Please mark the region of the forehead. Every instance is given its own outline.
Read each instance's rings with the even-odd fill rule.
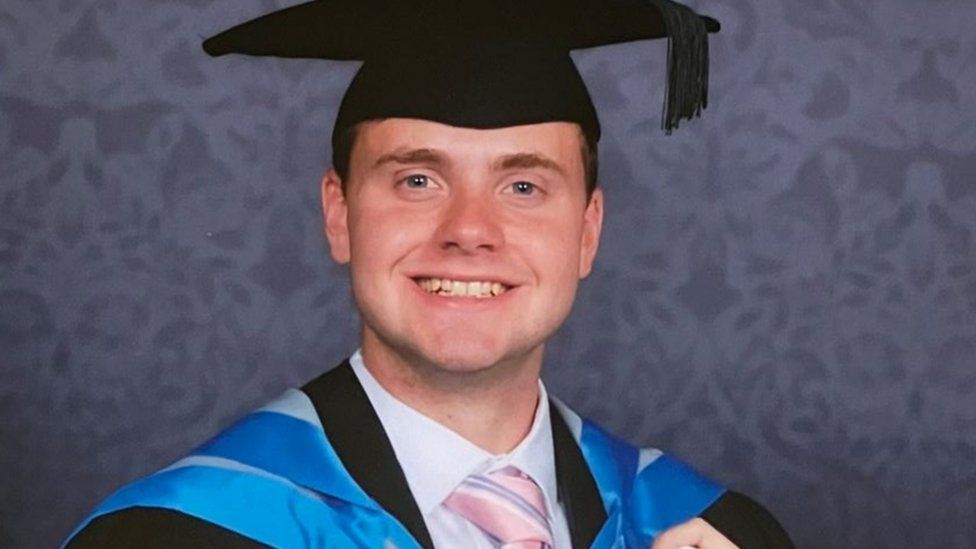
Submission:
[[[567,168],[579,162],[584,141],[582,130],[577,124],[568,122],[550,122],[489,129],[480,129],[460,127],[419,119],[393,118],[362,123],[357,130],[356,141],[353,151],[354,156],[369,158],[377,157],[395,152],[406,152],[419,149],[432,149],[457,161],[492,161],[501,156],[526,153],[542,155],[558,163],[565,163]]]

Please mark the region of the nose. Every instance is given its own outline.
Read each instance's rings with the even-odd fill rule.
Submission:
[[[465,253],[475,253],[489,251],[497,251],[504,243],[504,233],[500,224],[499,213],[493,206],[490,198],[476,193],[462,192],[453,197],[442,212],[436,235],[437,242],[440,248],[446,251],[457,251]]]

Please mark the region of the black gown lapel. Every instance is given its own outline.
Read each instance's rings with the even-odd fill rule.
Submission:
[[[600,494],[593,477],[578,445],[564,420],[555,406],[550,401],[550,416],[552,427],[556,473],[558,486],[558,497],[564,509],[569,527],[573,548],[578,549],[589,548],[606,521],[607,517]]]
[[[383,427],[350,365],[347,361],[306,384],[302,389],[311,400],[322,423],[329,440],[346,469],[363,490],[388,512],[401,522],[422,547],[433,549],[433,544],[420,511],[409,489],[406,479]]]

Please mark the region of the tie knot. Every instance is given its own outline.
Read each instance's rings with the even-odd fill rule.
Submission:
[[[512,466],[508,466],[503,469],[490,473],[486,475],[488,479],[505,488],[526,502],[539,514],[548,521],[548,515],[545,504],[544,496],[541,489],[535,481],[528,475],[517,468]]]
[[[552,536],[542,490],[530,477],[515,467],[507,467],[488,474],[472,475],[466,478],[445,501],[446,506],[478,527],[502,546],[535,547],[552,547]]]

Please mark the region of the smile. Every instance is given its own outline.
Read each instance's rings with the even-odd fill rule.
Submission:
[[[511,287],[496,281],[463,281],[439,278],[419,278],[415,281],[422,289],[431,294],[442,296],[479,298],[480,299],[494,297],[504,294]]]

